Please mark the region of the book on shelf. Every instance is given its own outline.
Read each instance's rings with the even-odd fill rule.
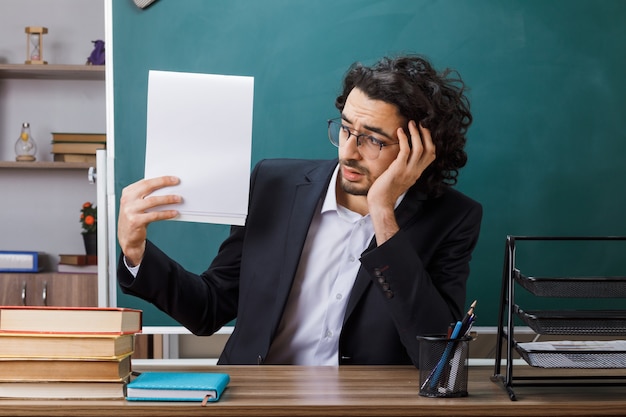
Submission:
[[[218,400],[230,381],[230,377],[227,373],[199,372],[144,372],[127,384],[127,399],[133,401],[208,401],[213,402]]]
[[[59,132],[51,132],[53,143],[64,142],[70,142],[93,143],[106,143],[106,133],[81,133]]]
[[[12,381],[80,381],[84,382],[93,381],[105,382],[122,381],[131,374],[131,356],[128,354],[114,359],[101,359],[29,358],[20,357],[16,358],[0,358],[0,380],[5,382]]]
[[[96,143],[68,143],[62,142],[58,143],[54,142],[52,144],[52,154],[96,154],[97,150],[106,148],[106,144]]]
[[[45,358],[88,359],[114,359],[121,356],[133,353],[134,349],[134,335],[130,334],[125,335],[63,334],[37,333],[0,333],[0,357]]]
[[[41,272],[47,267],[47,256],[44,252],[30,251],[0,251],[0,272]]]
[[[142,311],[128,308],[98,307],[47,307],[25,306],[0,306],[0,332],[17,333],[32,333],[36,332],[49,333],[113,334],[132,334],[141,332],[142,322]]]
[[[47,399],[124,399],[124,388],[128,378],[123,379],[125,380],[113,382],[60,382],[56,381],[14,382],[0,382],[0,398]]]
[[[81,154],[59,153],[53,153],[53,160],[56,162],[63,162],[86,163],[91,163],[95,164],[97,162],[97,158],[95,154]]]
[[[76,274],[74,273],[96,274],[98,271],[98,265],[79,265],[63,264],[59,263],[57,266],[57,271],[60,273],[67,273]]]
[[[76,265],[97,265],[97,255],[75,254],[59,254],[59,264]]]

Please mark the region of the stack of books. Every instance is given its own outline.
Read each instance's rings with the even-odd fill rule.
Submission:
[[[134,349],[134,334],[141,332],[142,311],[133,309],[84,307],[12,307],[2,306],[0,310],[0,398],[90,399],[124,399],[124,385],[129,381],[131,372],[131,355]]]
[[[58,272],[65,273],[98,273],[97,255],[73,254],[59,254],[59,262],[57,268]]]
[[[52,132],[52,151],[54,161],[67,162],[81,162],[96,163],[96,150],[106,149],[106,134],[102,133],[68,133]]]

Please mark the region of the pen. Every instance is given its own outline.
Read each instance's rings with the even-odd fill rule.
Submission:
[[[450,376],[448,382],[448,391],[454,391],[458,374],[462,366],[461,361],[461,357],[463,350],[462,345],[457,345],[454,356],[452,360],[452,367],[450,372]],[[463,336],[466,337],[468,336],[473,325],[475,321],[475,314],[472,314],[468,321],[467,327]]]
[[[448,328],[447,333],[447,338],[450,339],[452,332],[453,329],[455,325],[455,323],[451,323]]]
[[[469,335],[471,329],[475,321],[475,315],[472,315],[472,317],[469,322],[467,329],[464,335],[466,336]]]

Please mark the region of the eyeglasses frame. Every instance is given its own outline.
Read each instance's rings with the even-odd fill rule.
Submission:
[[[356,133],[350,128],[341,123],[341,118],[336,118],[327,120],[328,126],[328,134],[329,140],[335,147],[340,147],[339,138],[337,138],[337,143],[334,142],[331,133],[331,125],[339,126],[339,135],[341,132],[341,130],[347,131],[348,135],[346,139],[346,143],[350,138],[352,136],[354,136],[356,141],[357,149],[359,149],[362,143],[362,139],[365,138],[371,143],[379,147],[378,153],[375,158],[365,158],[367,159],[374,160],[378,158],[383,148],[389,146],[398,145],[400,142],[388,143],[384,143],[371,135],[363,133]],[[364,158],[366,156],[361,153]]]

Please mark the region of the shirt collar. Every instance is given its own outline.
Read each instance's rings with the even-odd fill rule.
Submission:
[[[336,183],[338,174],[339,164],[335,168],[326,191],[326,193],[321,210],[321,214],[329,211],[337,211],[336,188]]]

